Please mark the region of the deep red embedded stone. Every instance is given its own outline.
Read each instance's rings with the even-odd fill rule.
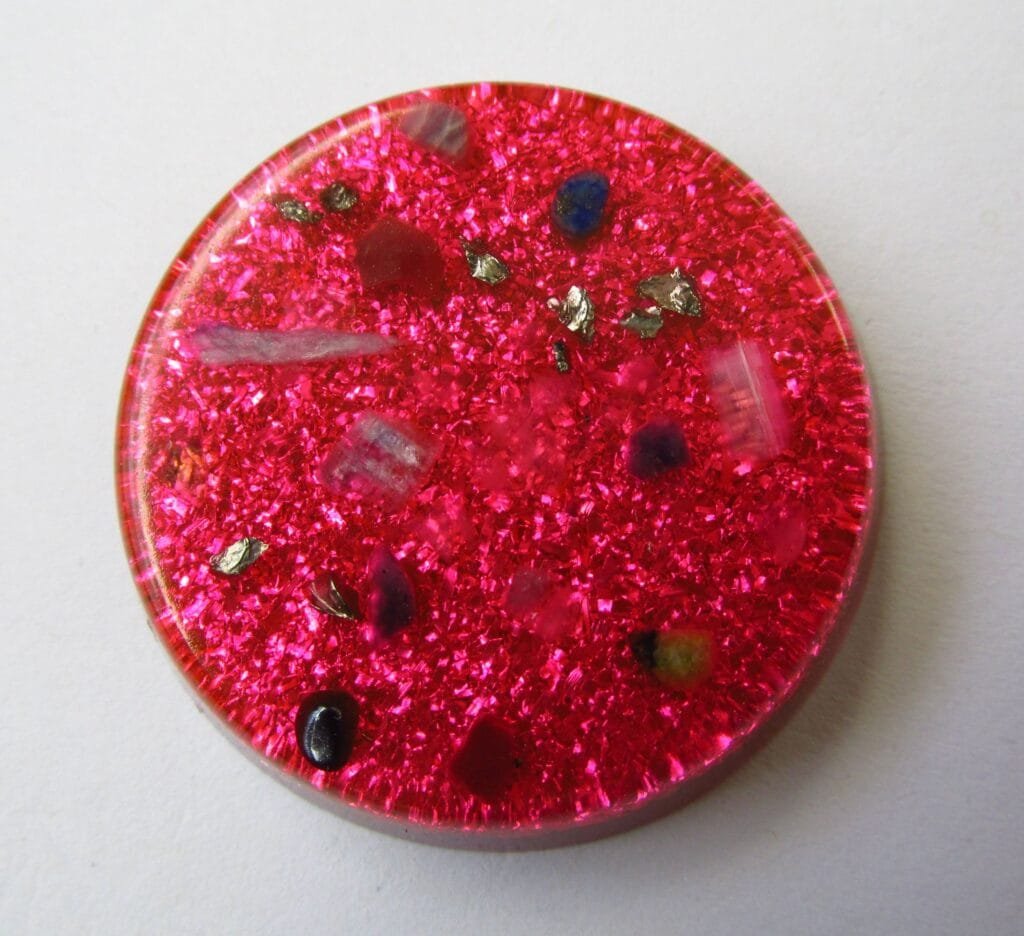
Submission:
[[[365,289],[375,291],[390,287],[400,287],[422,296],[435,295],[442,289],[444,274],[443,258],[436,242],[431,236],[410,224],[394,218],[384,218],[373,225],[356,243],[356,265]]]
[[[493,715],[483,715],[474,723],[462,745],[452,760],[451,769],[452,775],[472,793],[484,801],[494,801],[505,795],[515,781],[515,774],[519,764],[516,754],[515,736],[510,725]]]
[[[410,625],[416,617],[416,605],[414,589],[411,581],[398,561],[385,547],[378,546],[371,555],[368,565],[368,576],[370,584],[369,609],[368,618],[376,635],[381,638],[390,638]]]

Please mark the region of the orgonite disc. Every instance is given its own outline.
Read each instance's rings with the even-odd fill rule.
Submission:
[[[413,836],[492,846],[557,842],[606,832],[689,799],[751,747],[833,650],[861,568],[874,489],[872,415],[865,373],[833,286],[794,226],[757,185],[702,142],[654,117],[591,95],[548,87],[480,84],[416,92],[359,110],[316,129],[265,162],[215,207],[175,260],[147,312],[127,373],[118,440],[121,505],[127,547],[156,631],[207,707],[250,749],[342,814]]]

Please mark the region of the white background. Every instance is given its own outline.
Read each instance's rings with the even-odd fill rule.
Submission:
[[[11,3],[2,17],[0,435],[3,453],[0,622],[0,931],[7,933],[318,933],[1015,934],[1024,931],[1024,602],[1022,598],[1022,211],[1024,32],[1020,2],[639,2],[358,3],[95,3]],[[795,219],[833,274],[870,362],[883,420],[887,493],[877,561],[862,610],[831,672],[797,717],[761,754],[691,808],[632,833],[583,847],[528,854],[458,853],[383,838],[315,808],[259,772],[200,715],[147,628],[122,552],[114,506],[112,436],[121,375],[136,328],[153,289],[184,237],[233,182],[280,145],[336,113],[417,86],[487,78],[559,83],[613,96],[652,111],[707,139],[760,181]]]

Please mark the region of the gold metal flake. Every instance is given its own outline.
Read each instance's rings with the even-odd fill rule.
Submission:
[[[325,575],[317,578],[310,586],[310,599],[314,606],[330,615],[347,620],[354,621],[361,619],[358,609],[348,601],[332,576]]]
[[[301,224],[313,224],[322,220],[322,215],[318,212],[311,211],[305,204],[295,199],[284,199],[276,202],[276,206],[280,215],[287,220]]]
[[[619,320],[619,324],[638,335],[642,339],[653,339],[664,325],[660,310],[655,306],[645,309],[634,309]]]
[[[548,299],[548,307],[557,312],[559,319],[571,332],[578,333],[585,343],[591,342],[594,337],[595,310],[591,299],[586,290],[573,284],[568,291],[564,300],[554,298]]]
[[[661,309],[686,316],[698,318],[703,317],[703,305],[694,280],[687,275],[682,273],[679,267],[675,267],[670,273],[654,276],[640,281],[635,288],[639,294],[653,300]]]
[[[320,193],[320,202],[325,211],[332,213],[343,213],[348,211],[358,203],[359,197],[358,192],[341,182],[337,180]]]
[[[466,240],[461,240],[462,246],[471,276],[490,285],[497,285],[509,277],[509,269],[499,258],[490,253],[477,250],[475,246]]]
[[[225,550],[210,559],[210,565],[213,570],[225,575],[238,575],[250,567],[267,549],[267,544],[257,538],[245,537],[228,546]]]

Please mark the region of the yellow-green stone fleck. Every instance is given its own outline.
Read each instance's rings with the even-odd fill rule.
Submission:
[[[710,641],[707,635],[697,632],[667,631],[659,634],[654,653],[654,672],[661,681],[673,684],[694,682],[706,675],[711,661]]]

